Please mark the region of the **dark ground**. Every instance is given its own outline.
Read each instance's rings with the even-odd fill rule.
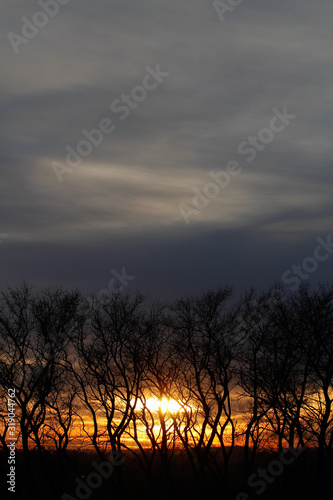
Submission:
[[[66,459],[50,453],[41,456],[36,453],[30,453],[31,469],[30,475],[24,464],[23,456],[17,452],[16,471],[16,492],[12,493],[7,490],[5,475],[9,472],[6,457],[1,453],[1,499],[44,500],[71,500],[75,499],[108,500],[114,499],[159,500],[215,499],[238,500],[292,500],[297,499],[308,500],[327,500],[333,498],[333,460],[328,455],[320,467],[316,451],[308,449],[302,452],[294,462],[281,468],[278,464],[272,465],[272,461],[280,459],[277,454],[260,453],[252,474],[256,474],[252,488],[247,483],[249,475],[244,471],[242,449],[238,447],[231,462],[228,482],[222,472],[214,476],[207,470],[204,478],[193,474],[189,467],[187,458],[183,452],[176,452],[172,459],[169,473],[160,461],[154,468],[150,477],[134,462],[130,455],[126,453],[123,465],[114,468],[110,477],[103,478],[96,476],[96,469],[91,463],[100,463],[95,454],[84,452],[71,452]],[[267,467],[276,474],[275,478],[268,471],[268,482],[258,477],[259,469],[267,471]],[[92,487],[87,489],[82,485],[90,482]],[[80,477],[82,489],[76,489]],[[97,488],[95,481],[102,483]]]

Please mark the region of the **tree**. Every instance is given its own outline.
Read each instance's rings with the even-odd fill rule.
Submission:
[[[218,466],[213,446],[219,443],[225,478],[228,474],[228,465],[234,444],[235,428],[232,413],[231,391],[235,384],[234,374],[236,353],[240,338],[236,328],[237,324],[237,309],[228,308],[228,302],[232,293],[230,288],[226,287],[213,291],[208,291],[197,297],[191,297],[178,300],[172,307],[173,317],[171,322],[175,338],[175,363],[180,367],[177,388],[182,400],[192,407],[191,416],[194,421],[192,425],[189,421],[179,430],[179,434],[195,474],[200,478],[201,482],[205,481],[206,470],[209,465],[212,475]],[[191,458],[194,449],[196,464]],[[227,432],[231,433],[229,438]]]

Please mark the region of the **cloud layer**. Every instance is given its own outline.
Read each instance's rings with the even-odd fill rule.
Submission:
[[[2,286],[16,284],[24,278],[38,285],[56,283],[91,291],[106,287],[112,269],[125,269],[136,278],[131,285],[159,297],[170,297],[227,282],[237,287],[264,286],[280,279],[285,271],[313,253],[317,236],[326,237],[332,230],[332,29],[333,4],[310,0],[290,2],[244,1],[221,22],[212,2],[173,0],[155,2],[71,0],[28,41],[19,45],[16,55],[7,33],[22,36],[23,17],[33,22],[41,8],[37,2],[3,0],[0,28],[2,35],[1,114],[1,170],[2,204],[0,232],[10,235],[0,245]],[[193,206],[194,194],[210,181],[209,173],[223,171],[231,160],[238,161],[242,171],[186,225],[178,206],[182,204]],[[99,145],[59,182],[51,163],[66,164],[67,146],[76,150],[79,142],[86,139],[81,130],[97,129],[102,118],[110,118],[116,127]],[[239,145],[268,126],[275,108],[282,110],[284,106],[297,117],[250,161],[238,151]],[[141,86],[148,69],[157,67],[170,74],[140,101],[130,100],[128,116],[124,119],[109,106],[117,100],[121,101]],[[310,280],[332,279],[333,258],[321,264]]]

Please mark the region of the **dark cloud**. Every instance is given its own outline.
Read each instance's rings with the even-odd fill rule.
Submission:
[[[79,286],[88,291],[106,287],[111,271],[125,266],[129,273],[137,276],[132,285],[159,296],[169,297],[227,282],[239,287],[252,285],[265,286],[280,278],[291,265],[313,254],[318,235],[325,237],[331,232],[332,139],[332,41],[331,20],[333,5],[323,1],[243,2],[221,22],[211,2],[160,1],[156,2],[70,0],[44,28],[15,54],[7,37],[8,32],[21,33],[22,15],[31,20],[39,7],[38,3],[4,0],[0,28],[3,35],[1,90],[1,181],[3,205],[0,232],[10,234],[0,245],[3,285],[27,279],[39,285],[54,282],[72,287]],[[95,129],[104,117],[112,119],[116,129],[59,183],[51,162],[65,163],[66,145],[75,149],[83,138],[82,129]],[[186,225],[179,210],[181,202],[193,207],[194,188],[202,192],[211,172],[223,171],[230,160],[237,160],[243,171]],[[239,144],[269,125],[275,107],[281,111],[285,105],[297,117],[260,152],[251,164],[237,152]],[[109,108],[112,103],[141,83],[148,69],[158,66],[170,74],[123,120]],[[329,279],[333,263],[327,259],[309,279]]]

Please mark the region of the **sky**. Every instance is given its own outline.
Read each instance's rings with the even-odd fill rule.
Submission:
[[[332,193],[332,154],[333,4],[324,0],[229,0],[218,2],[209,0],[131,0],[14,0],[2,0],[0,21],[2,69],[0,78],[1,142],[0,289],[27,281],[36,287],[52,285],[79,289],[88,294],[106,289],[139,290],[155,298],[170,299],[223,285],[232,285],[236,292],[255,286],[259,291],[278,281],[290,291],[302,282],[332,281],[333,260]]]

